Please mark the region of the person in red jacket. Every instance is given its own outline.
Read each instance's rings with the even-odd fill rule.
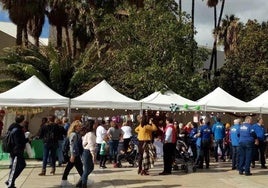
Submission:
[[[173,123],[173,118],[169,117],[167,117],[166,120],[166,127],[164,131],[164,138],[163,142],[164,142],[163,146],[163,150],[164,156],[163,155],[164,168],[163,172],[159,173],[159,175],[170,175],[171,173],[173,160],[174,158],[176,143],[176,130]]]

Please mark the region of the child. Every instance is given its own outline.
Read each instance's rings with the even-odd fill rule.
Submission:
[[[106,135],[103,140],[102,145],[101,143],[100,154],[100,168],[104,169],[107,168],[105,165],[107,158],[106,156],[108,152],[109,148],[109,147],[108,143],[107,143],[109,139],[107,135]]]

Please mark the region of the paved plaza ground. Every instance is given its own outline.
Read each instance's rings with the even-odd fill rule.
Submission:
[[[95,182],[87,187],[96,188],[177,188],[181,187],[192,188],[198,187],[211,188],[219,188],[223,187],[232,188],[266,188],[268,185],[268,169],[261,169],[258,163],[255,168],[250,171],[254,174],[251,176],[239,175],[237,171],[233,170],[230,170],[230,162],[211,163],[210,169],[199,169],[195,172],[186,173],[180,170],[178,171],[173,171],[172,175],[164,176],[157,175],[162,171],[163,166],[160,158],[156,163],[154,168],[150,170],[150,176],[142,176],[137,174],[137,169],[132,167],[113,168],[111,164],[107,164],[108,169],[99,169],[97,164],[93,173],[88,177]],[[17,180],[16,185],[17,188],[52,188],[59,187],[64,168],[65,167],[57,167],[55,175],[38,176],[41,170],[42,161],[27,160],[27,166]],[[0,188],[5,187],[4,183],[7,179],[9,171],[8,166],[8,161],[0,161]],[[77,172],[74,168],[68,178],[75,188],[75,184],[79,178]],[[51,170],[48,167],[48,172]],[[126,166],[128,164],[122,163]]]

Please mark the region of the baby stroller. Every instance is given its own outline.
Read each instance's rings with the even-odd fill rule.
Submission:
[[[129,163],[131,167],[137,167],[138,165],[138,144],[137,139],[134,135],[129,142],[128,150],[126,151],[120,150],[117,157],[117,162],[116,166],[119,168],[123,167],[122,166],[122,161],[127,162]]]
[[[187,173],[191,170],[192,172],[196,172],[196,166],[194,165],[194,161],[192,157],[191,157],[189,152],[188,151],[188,147],[185,142],[181,140],[177,140],[176,145],[175,153],[175,157],[173,166],[173,170],[182,170],[186,173]]]

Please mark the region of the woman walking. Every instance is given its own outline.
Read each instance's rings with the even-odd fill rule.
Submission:
[[[63,174],[62,179],[61,186],[70,186],[72,185],[68,182],[67,178],[72,168],[75,166],[75,167],[82,178],[83,170],[83,166],[80,155],[82,151],[81,152],[81,148],[79,144],[81,144],[81,137],[79,133],[81,130],[82,124],[79,120],[75,120],[70,126],[70,127],[68,130],[68,134],[67,134],[70,144],[70,159],[68,162]],[[82,187],[82,180],[80,177],[80,179],[76,185],[76,187]]]
[[[95,120],[90,120],[85,124],[86,133],[83,137],[82,140],[83,148],[84,148],[82,157],[83,163],[83,167],[82,184],[82,188],[86,188],[87,187],[88,175],[93,171],[94,167],[93,158],[95,150],[96,138],[96,137],[93,131],[94,121]]]
[[[154,150],[153,149],[152,140],[152,133],[155,131],[157,131],[157,127],[153,123],[151,118],[149,122],[148,122],[145,116],[142,116],[141,122],[135,130],[138,134],[139,146],[139,163],[138,174],[145,175],[149,175],[148,171],[150,167],[152,161],[151,160],[150,151]]]

